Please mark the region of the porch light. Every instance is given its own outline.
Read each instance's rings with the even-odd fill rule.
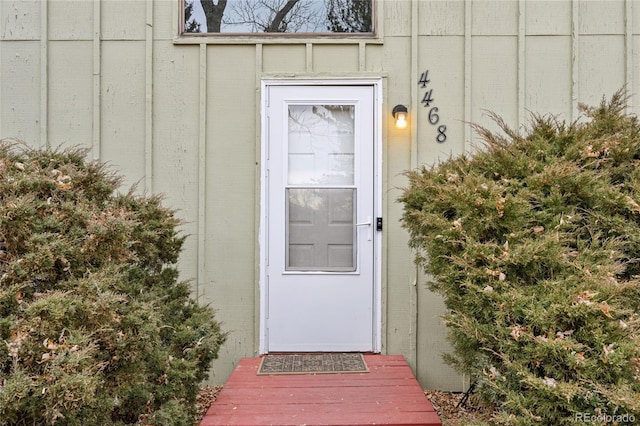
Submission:
[[[395,126],[399,129],[403,129],[407,127],[407,116],[408,110],[406,106],[400,104],[393,107],[392,114],[395,120]]]

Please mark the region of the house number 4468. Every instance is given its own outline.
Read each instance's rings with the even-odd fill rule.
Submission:
[[[424,95],[421,102],[422,102],[425,108],[430,108],[428,114],[428,120],[430,124],[434,126],[438,125],[440,118],[438,112],[439,110],[437,106],[433,106],[431,105],[434,101],[432,88],[427,88],[428,84],[430,81],[428,77],[429,70],[425,70],[421,75],[418,83],[425,91]],[[446,131],[447,129],[446,125],[439,125],[437,128],[436,142],[440,143],[444,143],[447,138]]]

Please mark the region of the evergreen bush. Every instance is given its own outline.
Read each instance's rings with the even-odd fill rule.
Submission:
[[[446,360],[477,383],[475,396],[479,402],[498,409],[498,424],[528,425],[533,424],[560,425],[586,422],[596,424],[630,424],[640,421],[640,126],[636,116],[625,114],[626,94],[622,90],[593,108],[581,105],[582,119],[568,124],[550,116],[533,115],[528,129],[521,134],[509,128],[499,117],[494,116],[501,133],[474,126],[484,144],[475,154],[451,158],[441,163],[407,172],[409,183],[399,199],[404,208],[402,223],[410,235],[410,244],[416,251],[416,261],[430,276],[429,288],[443,296],[449,312],[444,316],[453,350]]]
[[[201,306],[191,298],[189,284],[179,281],[176,264],[184,239],[176,229],[179,224],[172,211],[162,206],[160,197],[116,193],[121,179],[108,171],[104,164],[86,161],[83,150],[34,150],[19,144],[0,141],[0,340],[0,425],[123,425],[127,424],[192,425],[196,398],[201,383],[226,336],[210,308]]]

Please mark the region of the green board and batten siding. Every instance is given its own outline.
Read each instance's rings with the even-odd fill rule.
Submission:
[[[424,287],[425,278],[414,267],[404,231],[398,226],[402,208],[395,201],[404,182],[402,171],[473,148],[474,136],[465,122],[476,122],[493,129],[485,110],[495,111],[514,127],[525,125],[529,111],[558,114],[568,121],[577,117],[578,102],[594,104],[625,85],[631,94],[630,112],[638,112],[640,79],[640,1],[554,1],[520,0],[506,1],[378,0],[379,38],[329,39],[308,38],[220,40],[203,37],[187,40],[178,37],[179,0],[134,1],[2,0],[0,4],[0,137],[22,139],[34,146],[86,146],[92,158],[106,161],[125,176],[124,189],[136,184],[140,191],[165,194],[167,204],[178,210],[187,239],[180,266],[184,278],[193,280],[193,293],[204,303],[212,303],[230,336],[213,367],[212,383],[223,383],[241,357],[257,355],[259,340],[259,251],[258,244],[260,201],[260,82],[262,78],[383,78],[383,208],[385,220],[382,259],[382,353],[404,354],[424,387],[463,390],[466,382],[442,363],[441,353],[446,350],[445,330],[438,316],[445,310],[441,301]],[[429,109],[420,104],[425,91],[417,82],[427,69],[441,123],[447,126],[445,143],[437,143],[438,127],[429,123]],[[391,127],[390,109],[399,102],[410,107],[410,127],[403,132]]]

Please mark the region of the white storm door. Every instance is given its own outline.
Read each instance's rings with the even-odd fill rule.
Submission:
[[[266,148],[266,265],[263,309],[266,309],[264,333],[267,352],[374,351],[374,299],[376,223],[374,201],[374,86],[267,86],[265,111],[268,118]]]

